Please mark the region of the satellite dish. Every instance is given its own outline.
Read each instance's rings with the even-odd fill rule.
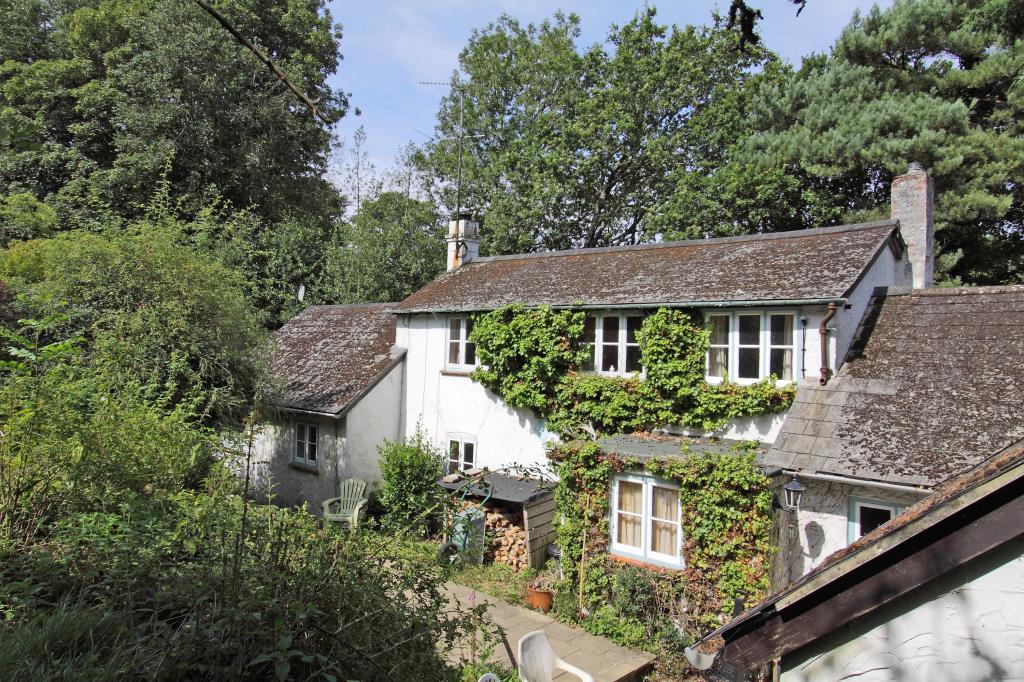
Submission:
[[[298,291],[297,296],[298,301],[301,302],[304,300],[305,292],[305,288],[304,284],[299,287]]]

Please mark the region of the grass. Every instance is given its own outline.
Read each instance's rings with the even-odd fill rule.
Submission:
[[[516,606],[523,606],[527,583],[538,574],[534,569],[527,569],[523,571],[517,571],[502,563],[485,563],[480,565],[474,564],[462,565],[454,570],[450,579],[459,584],[498,598]]]

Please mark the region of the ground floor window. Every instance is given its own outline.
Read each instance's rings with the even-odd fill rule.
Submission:
[[[295,445],[294,461],[300,464],[311,467],[317,467],[318,457],[317,447],[318,441],[318,427],[313,424],[297,422],[295,432],[296,436]]]
[[[682,566],[681,548],[682,544],[681,513],[678,488],[666,481],[651,476],[623,475],[613,479],[612,488],[611,551],[616,554],[657,564],[678,567]]]
[[[858,498],[851,498],[848,529],[848,539],[851,543],[874,530],[898,515],[903,510],[900,505],[883,501]]]
[[[477,448],[475,440],[466,436],[458,435],[450,435],[448,439],[448,449],[447,474],[454,473],[471,469],[476,466],[476,452]]]

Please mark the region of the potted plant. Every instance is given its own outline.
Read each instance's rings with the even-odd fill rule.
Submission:
[[[551,609],[553,600],[552,579],[550,575],[546,574],[542,574],[528,583],[526,590],[526,602],[531,607],[546,613]]]

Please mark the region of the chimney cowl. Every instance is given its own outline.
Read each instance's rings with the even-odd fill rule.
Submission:
[[[916,161],[911,161],[908,165],[908,172],[924,172],[924,166],[920,162]]]

